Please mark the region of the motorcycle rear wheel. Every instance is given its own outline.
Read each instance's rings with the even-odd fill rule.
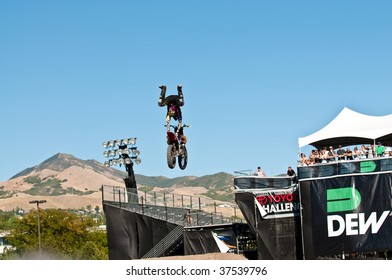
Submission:
[[[178,162],[180,169],[184,170],[185,169],[187,165],[188,157],[186,146],[184,146],[180,149],[182,150],[182,154],[178,156]]]
[[[175,157],[176,150],[175,145],[168,145],[167,150],[167,163],[169,168],[172,169],[175,167],[176,163],[176,155]]]

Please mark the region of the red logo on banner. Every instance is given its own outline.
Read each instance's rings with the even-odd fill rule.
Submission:
[[[262,195],[256,196],[257,201],[262,205],[264,205],[268,203],[274,203],[291,202],[298,201],[298,199],[297,194],[294,194],[290,193],[288,194],[270,195],[266,196]]]

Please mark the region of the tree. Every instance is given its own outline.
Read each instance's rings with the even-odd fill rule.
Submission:
[[[0,210],[0,231],[7,231],[14,227],[13,226],[13,225],[17,219],[17,215],[16,214],[12,212],[8,212]]]
[[[43,258],[66,259],[108,259],[108,253],[106,233],[97,229],[97,225],[91,217],[69,212],[65,210],[47,209],[40,209],[41,235],[41,241]],[[14,250],[6,252],[3,258],[13,259],[16,258],[31,258],[38,250],[38,236],[37,211],[33,210],[21,219],[17,220],[7,239]]]

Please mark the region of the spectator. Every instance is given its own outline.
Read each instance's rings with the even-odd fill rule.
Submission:
[[[354,147],[353,154],[353,159],[355,160],[360,159],[360,152],[357,147]]]
[[[185,211],[183,218],[184,226],[191,226],[192,224],[192,216],[190,211],[189,209],[186,213]]]
[[[347,148],[345,154],[346,159],[349,160],[353,160],[353,154],[351,150],[349,149],[351,148]]]
[[[373,158],[374,156],[374,145],[370,145],[366,147],[367,151],[367,158]]]
[[[360,149],[360,159],[365,159],[366,157],[367,151],[365,145],[362,145]]]
[[[295,171],[293,170],[291,166],[289,166],[287,172],[287,176],[290,176],[291,177],[296,175]]]
[[[381,142],[378,142],[378,144],[376,148],[376,156],[379,157],[383,157],[385,152],[385,149],[384,144],[383,146]]]
[[[339,149],[338,147],[337,154],[338,160],[345,160],[345,151],[342,147],[342,145],[339,145]]]
[[[387,146],[385,149],[385,156],[387,157],[391,156],[392,152],[392,150],[390,146]]]
[[[327,163],[328,161],[328,152],[326,147],[325,147],[321,150],[321,154],[319,153],[321,159],[321,163]]]
[[[312,150],[311,153],[310,153],[308,158],[310,162],[311,162],[315,163],[316,151],[318,150]]]
[[[330,146],[328,152],[328,162],[331,162],[336,160],[336,155],[332,146]]]
[[[307,165],[308,159],[304,153],[302,153],[300,154],[300,158],[299,162],[301,166],[303,166]]]
[[[292,179],[292,183],[295,183],[293,184],[297,183],[297,179],[295,171],[293,170],[291,166],[289,166],[287,172],[287,176],[291,177]]]
[[[257,168],[257,170],[254,175],[257,176],[262,177],[266,177],[266,175],[264,171],[262,170],[260,166]]]

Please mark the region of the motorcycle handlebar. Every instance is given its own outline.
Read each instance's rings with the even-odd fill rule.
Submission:
[[[185,125],[180,126],[184,128],[185,127],[190,127],[190,125],[189,125],[183,124]],[[170,127],[175,128],[177,127],[174,125],[170,125]],[[163,126],[166,127],[166,125]]]

